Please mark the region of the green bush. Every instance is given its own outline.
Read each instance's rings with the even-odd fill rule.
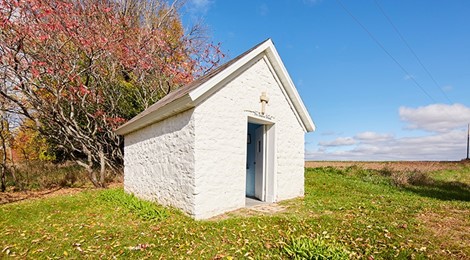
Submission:
[[[314,239],[304,237],[291,239],[290,243],[283,247],[283,251],[292,259],[313,259],[317,260],[328,259],[349,259],[349,253],[344,247],[333,240],[327,241],[327,238],[322,237],[318,237]]]
[[[100,199],[107,202],[111,203],[116,206],[121,207],[136,215],[144,220],[153,221],[159,221],[164,219],[168,217],[168,213],[167,210],[149,201],[142,200],[134,196],[135,195],[125,193],[122,189],[110,189],[103,191],[100,195]]]

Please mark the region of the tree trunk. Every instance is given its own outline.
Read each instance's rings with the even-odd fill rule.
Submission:
[[[99,182],[97,178],[96,173],[93,169],[93,161],[91,151],[88,150],[84,144],[82,147],[83,152],[86,153],[87,157],[87,163],[85,163],[79,160],[76,161],[79,165],[84,167],[85,168],[87,172],[87,176],[92,183],[96,188],[101,188],[102,186],[100,182]]]
[[[100,146],[99,159],[100,157],[100,181],[101,187],[105,188],[106,187],[105,178],[105,167],[106,165],[104,152],[102,150]]]
[[[7,152],[7,143],[6,145],[7,140],[6,133],[9,129],[8,130],[8,125],[6,122],[6,127],[5,124],[6,120],[4,118],[2,114],[2,121],[0,122],[1,126],[0,131],[0,137],[2,145],[2,149],[1,168],[1,190],[3,193],[6,189],[6,182]]]
[[[1,167],[1,192],[5,192],[6,188],[6,172],[5,167]]]
[[[23,185],[17,178],[15,173],[16,169],[14,166],[9,168],[8,167],[4,169],[8,172],[10,172],[10,173],[15,184],[16,186],[17,184],[20,190],[24,190]]]

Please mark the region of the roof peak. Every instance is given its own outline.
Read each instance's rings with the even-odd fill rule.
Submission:
[[[170,93],[142,112],[115,130],[118,135],[124,135],[171,116],[196,106],[200,101],[202,97],[226,78],[230,76],[259,55],[264,52],[273,65],[273,67],[281,80],[282,86],[286,91],[298,115],[300,121],[306,131],[313,131],[315,127],[302,101],[275,48],[272,40],[269,38],[260,43],[220,66],[190,83]]]

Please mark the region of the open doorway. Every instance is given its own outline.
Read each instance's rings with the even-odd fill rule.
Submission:
[[[263,143],[263,138],[261,132],[265,126],[258,124],[252,123],[248,123],[247,142],[246,174],[246,197],[258,199],[259,200],[263,200],[261,192],[263,188],[262,180],[263,174],[260,168],[263,164],[262,155],[264,150]]]
[[[253,122],[249,121],[247,128],[247,141],[246,164],[246,197],[264,202],[274,202],[274,139],[274,125],[263,124],[263,122]]]

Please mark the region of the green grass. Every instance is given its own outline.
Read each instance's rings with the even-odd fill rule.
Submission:
[[[207,221],[194,221],[177,210],[141,201],[119,189],[89,191],[80,193],[0,206],[0,257],[33,258],[126,258],[237,259],[241,258],[266,259],[338,259],[375,257],[373,259],[470,258],[470,226],[470,168],[430,173],[427,182],[397,186],[391,174],[353,167],[343,170],[327,167],[306,170],[305,197],[283,202],[287,210],[273,215],[230,213],[229,218]]]
[[[332,241],[327,237],[319,237],[314,239],[306,238],[302,238],[292,239],[292,241],[283,248],[286,253],[290,258],[299,259],[314,259],[318,260],[325,259],[349,259],[350,254],[342,245],[338,244],[334,241]]]

